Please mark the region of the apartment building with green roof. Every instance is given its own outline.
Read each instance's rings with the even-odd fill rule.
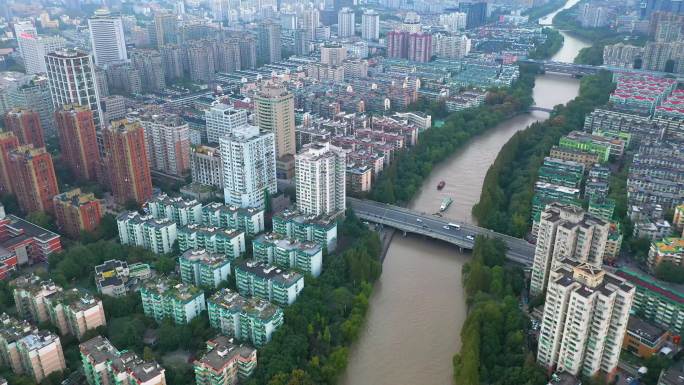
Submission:
[[[246,251],[245,238],[245,233],[238,230],[213,227],[207,227],[199,225],[190,225],[179,228],[178,232],[178,244],[181,251],[193,249],[203,249],[210,253],[226,255],[230,260],[240,258],[242,254]]]
[[[307,216],[300,213],[299,211],[291,209],[287,209],[273,215],[273,232],[280,234],[287,238],[295,239],[304,242],[308,241],[317,243],[330,252],[335,250],[337,243],[337,223],[335,217],[329,216]]]
[[[179,264],[182,283],[212,288],[216,288],[223,282],[227,280],[231,270],[230,260],[226,256],[219,254],[212,254],[203,249],[192,249],[184,252],[179,258]]]
[[[204,292],[196,286],[179,283],[166,277],[161,277],[146,282],[140,290],[144,313],[148,317],[154,318],[158,323],[166,319],[170,319],[176,324],[186,324],[206,309]]]
[[[304,287],[304,277],[297,272],[284,270],[278,267],[251,260],[252,261],[243,261],[235,266],[235,276],[237,288],[241,295],[252,296],[270,301],[282,306],[286,306],[295,302],[299,294]]]
[[[259,235],[252,241],[253,253],[253,257],[256,261],[271,264],[288,269],[293,269],[305,274],[310,274],[315,277],[319,276],[322,269],[323,252],[322,246],[314,242],[301,242],[295,239],[288,239],[282,235],[277,233],[268,233]]]
[[[642,318],[664,326],[670,330],[678,334],[684,333],[684,291],[680,287],[656,279],[650,275],[627,267],[624,267],[617,270],[616,274],[633,284],[637,288],[632,307],[632,313],[637,315]]]
[[[206,301],[210,324],[214,328],[219,329],[225,335],[234,337],[241,341],[248,341],[257,348],[263,346],[270,341],[274,332],[284,324],[282,309],[265,300],[257,298],[247,298],[229,289],[221,289]]]

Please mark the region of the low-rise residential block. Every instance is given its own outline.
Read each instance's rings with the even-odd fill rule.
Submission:
[[[305,274],[310,274],[316,278],[320,275],[322,268],[322,248],[319,244],[312,242],[301,242],[294,239],[289,239],[278,233],[261,234],[252,241],[253,253],[253,257],[257,261],[269,264],[274,264],[280,267],[299,271]]]
[[[203,249],[192,249],[184,252],[179,258],[180,271],[182,283],[205,287],[216,288],[223,282],[227,280],[231,270],[230,260],[225,255],[219,254],[212,254]]]
[[[140,263],[136,263],[129,265],[127,262],[119,260],[107,260],[103,264],[95,266],[95,280],[98,290],[101,294],[116,297],[124,296],[131,291],[136,291],[139,287],[140,283],[152,277],[153,272],[148,264]]]
[[[79,289],[74,288],[69,290],[60,290],[46,297],[45,301],[50,319],[50,323],[57,327],[61,335],[72,335],[79,339],[83,337],[87,331],[96,329],[101,326],[106,326],[106,319],[102,301]]]
[[[657,280],[652,276],[630,268],[623,267],[617,270],[616,274],[629,282],[637,288],[633,303],[632,312],[649,321],[663,326],[674,333],[681,335],[684,331],[684,295],[682,291],[665,282]]]
[[[156,362],[152,361],[148,362],[144,361],[133,352],[125,350],[121,351],[114,347],[109,340],[101,336],[97,336],[79,345],[81,360],[86,379],[89,385],[119,384],[124,385],[166,385],[165,369]]]
[[[234,229],[244,232],[246,236],[251,237],[264,231],[264,210],[257,208],[245,208],[217,203],[211,203],[202,207],[202,220],[201,222],[204,226]]]
[[[652,242],[649,250],[648,261],[649,268],[654,271],[660,263],[667,262],[671,263],[677,266],[684,266],[684,238],[665,238],[660,241]]]
[[[274,332],[283,325],[283,311],[278,307],[265,300],[257,298],[246,298],[228,289],[221,289],[206,301],[211,327],[221,330],[223,334],[233,337],[241,341],[248,341],[256,347],[262,347],[270,341]]]
[[[146,205],[149,212],[155,219],[167,219],[176,223],[178,227],[190,224],[196,224],[201,223],[202,217],[202,204],[196,200],[188,200],[181,197],[172,198],[165,194],[160,194],[147,201]]]
[[[206,309],[204,292],[195,286],[183,284],[164,277],[160,277],[146,283],[140,290],[141,298],[145,315],[154,319],[158,322],[168,319],[172,320],[176,325],[186,324]]]
[[[331,252],[335,250],[337,243],[337,223],[334,217],[324,216],[308,216],[301,214],[298,210],[287,209],[273,215],[273,232],[280,234],[288,238],[296,239],[303,242],[308,241],[314,242],[326,248],[327,252]]]
[[[245,261],[235,266],[235,276],[237,289],[241,295],[252,296],[273,302],[282,306],[286,306],[295,302],[299,294],[304,287],[304,278],[301,274],[291,271],[284,271],[277,267],[255,261]]]
[[[223,254],[232,260],[240,257],[246,251],[245,238],[245,233],[237,230],[213,227],[207,227],[196,225],[189,225],[179,229],[178,234],[178,245],[180,250],[184,251],[192,249],[203,249],[210,253],[217,254]]]
[[[636,316],[630,316],[623,344],[623,349],[639,357],[646,359],[660,352],[663,347],[667,344],[671,336],[670,332],[656,324],[644,320]]]
[[[228,337],[219,335],[213,339],[207,341],[207,351],[202,357],[194,361],[194,366],[195,380],[198,385],[231,385],[247,379],[254,371],[257,365],[257,350],[247,345],[234,343],[233,339]]]
[[[35,382],[40,382],[52,373],[66,370],[66,364],[60,339],[57,335],[47,331],[40,331],[32,326],[25,320],[17,320],[4,313],[0,315],[0,363],[9,367],[15,374],[30,376]]]
[[[117,222],[119,238],[121,244],[142,247],[150,250],[158,254],[164,254],[170,252],[177,237],[177,224],[169,219],[155,219],[152,215],[145,216],[141,215],[137,212],[125,212],[117,216]]]

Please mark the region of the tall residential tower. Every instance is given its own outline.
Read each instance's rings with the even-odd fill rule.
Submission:
[[[223,166],[224,195],[225,203],[242,207],[255,207],[264,208],[266,191],[271,194],[275,194],[277,190],[276,175],[275,139],[273,132],[263,131],[257,127],[247,125],[234,129],[231,134],[223,136],[220,140],[220,149]]]

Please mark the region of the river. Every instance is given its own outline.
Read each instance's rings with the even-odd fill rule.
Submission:
[[[460,348],[460,331],[466,315],[465,297],[462,286],[461,269],[469,256],[461,253],[451,245],[415,236],[404,237],[398,232],[388,249],[381,277],[375,286],[365,327],[357,343],[351,348],[348,368],[340,383],[344,385],[391,385],[408,384],[443,385],[452,383],[452,357]],[[513,134],[534,122],[548,118],[545,112],[534,112],[515,117],[473,139],[468,145],[434,168],[410,207],[421,212],[436,212],[443,196],[451,196],[455,201],[444,215],[455,220],[472,222],[471,208],[478,201],[485,175],[501,148]],[[533,96],[537,105],[549,108],[573,99],[578,93],[579,81],[565,76],[548,74],[537,77]],[[551,59],[561,61],[571,61],[578,52],[588,44],[565,34],[565,46]],[[435,186],[443,179],[446,183],[445,189],[438,191]],[[569,0],[570,7],[578,0]]]

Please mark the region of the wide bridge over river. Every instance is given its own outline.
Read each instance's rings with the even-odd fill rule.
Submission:
[[[366,221],[384,225],[409,233],[417,234],[444,241],[465,249],[472,249],[474,245],[474,238],[480,235],[499,238],[504,241],[507,247],[507,259],[528,266],[532,266],[535,246],[525,241],[525,240],[494,232],[490,230],[458,221],[451,221],[460,225],[458,230],[448,225],[450,220],[434,215],[417,212],[409,209],[373,201],[347,198],[347,202],[351,205],[358,217]]]

